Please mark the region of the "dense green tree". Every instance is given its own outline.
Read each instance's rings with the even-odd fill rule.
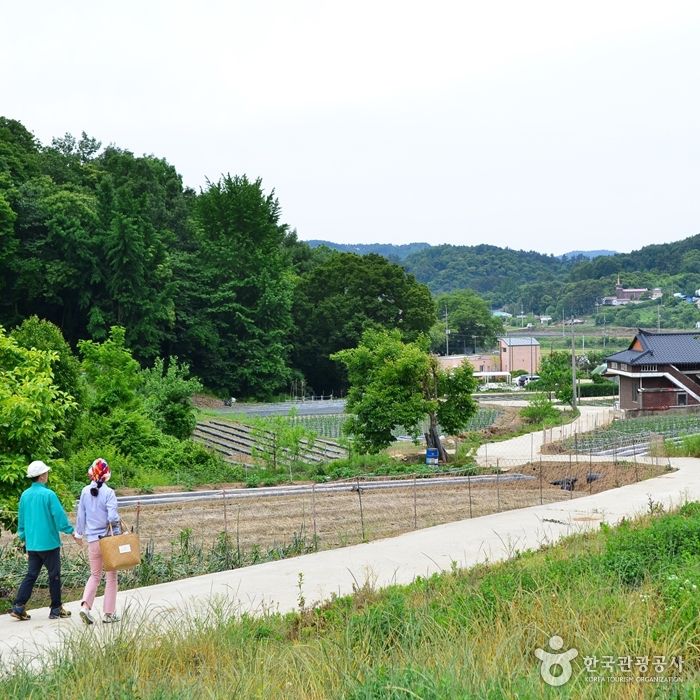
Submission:
[[[88,387],[87,403],[90,410],[95,413],[104,414],[119,408],[128,409],[137,408],[140,404],[137,389],[141,381],[139,374],[139,365],[125,346],[125,328],[116,326],[111,329],[109,337],[103,343],[97,343],[91,340],[82,340],[78,345],[82,359],[82,367]]]
[[[440,296],[435,300],[439,316],[446,313],[450,332],[450,348],[453,354],[465,351],[465,354],[472,351],[475,346],[488,348],[494,344],[498,335],[503,333],[503,325],[500,319],[493,317],[485,301],[471,289],[454,291]],[[445,321],[439,321],[431,331],[431,349],[442,354],[446,352]]]
[[[25,476],[27,464],[36,459],[50,461],[57,455],[56,440],[60,435],[65,413],[71,408],[72,400],[54,384],[52,365],[57,359],[57,355],[43,350],[23,348],[0,327],[0,522],[7,527],[13,527],[19,497],[27,484]],[[61,493],[60,475],[54,471],[54,486]]]
[[[20,184],[33,177],[38,175],[40,171],[39,160],[40,145],[32,134],[19,121],[0,117],[0,188],[9,187]]]
[[[285,264],[291,268],[297,275],[302,275],[309,272],[313,269],[326,261],[338,252],[326,246],[321,246],[311,247],[307,242],[298,240],[296,229],[286,233],[282,243],[282,251]]]
[[[331,354],[357,345],[364,331],[370,328],[398,329],[404,340],[414,341],[420,333],[427,333],[435,321],[435,306],[428,288],[419,283],[401,267],[376,254],[361,256],[351,253],[337,253],[301,277],[294,290],[294,366],[302,372],[316,392],[337,392],[347,387],[347,381],[342,367],[330,360]]]
[[[32,316],[11,332],[11,338],[20,346],[26,349],[34,349],[53,353],[55,358],[52,364],[53,384],[72,402],[65,412],[62,423],[59,427],[60,431],[69,436],[83,406],[84,398],[84,387],[81,377],[80,363],[65,340],[59,328],[51,322]]]
[[[60,327],[66,337],[74,342],[85,332],[84,316],[95,295],[95,286],[100,280],[98,260],[99,252],[96,241],[97,225],[97,200],[89,193],[60,188],[49,178],[44,176],[27,182],[20,187],[15,202],[18,218],[16,229],[20,248],[12,266],[13,308],[15,314],[10,320],[14,323],[34,314],[50,320]]]
[[[455,434],[462,430],[476,411],[476,403],[471,396],[476,386],[471,365],[465,362],[458,368],[443,371],[436,356],[427,354],[428,340],[424,335],[411,343],[404,343],[399,330],[387,331],[368,330],[364,333],[359,346],[336,353],[332,358],[346,365],[351,387],[348,395],[346,412],[351,414],[346,425],[346,433],[353,436],[360,451],[375,453],[393,443],[393,430],[400,425],[414,438],[418,436],[423,419],[428,416],[429,428],[425,435],[427,445],[438,449],[441,461],[445,462],[449,460],[439,437],[439,426],[448,434]]]
[[[196,412],[191,400],[193,395],[203,389],[198,379],[189,376],[189,366],[179,365],[176,357],[171,357],[166,368],[163,358],[157,358],[152,368],[141,371],[138,391],[144,399],[144,406],[148,415],[162,432],[182,440],[191,437],[196,423]]]
[[[175,287],[166,246],[168,235],[157,231],[148,215],[148,198],[146,194],[135,200],[130,188],[122,187],[115,194],[112,204],[112,215],[110,225],[103,240],[106,263],[105,273],[110,313],[103,313],[101,320],[91,316],[91,333],[95,338],[103,337],[105,323],[123,325],[127,328],[127,342],[137,357],[143,359],[157,356],[168,329],[174,325],[175,315],[174,293]]]
[[[15,236],[14,229],[14,225],[17,215],[13,210],[1,190],[0,193],[0,295],[7,300],[12,296],[12,290],[8,289],[8,283],[10,279],[10,272],[18,246],[18,242]],[[0,314],[4,304],[0,303]]]
[[[287,359],[289,353],[288,338],[291,325],[292,275],[281,249],[288,228],[279,222],[280,206],[273,192],[265,195],[261,180],[250,182],[246,176],[226,176],[216,183],[211,183],[197,199],[195,211],[198,228],[198,247],[181,266],[189,278],[181,290],[187,294],[183,315],[179,319],[177,352],[207,385],[225,394],[265,397],[286,386],[290,375]]]
[[[512,284],[519,285],[552,274],[565,274],[573,263],[568,260],[564,260],[532,251],[517,251],[499,248],[491,245],[482,244],[474,246],[458,246],[446,245],[430,247],[410,254],[404,262],[404,266],[420,281],[428,285],[434,293],[445,293],[459,289],[470,288],[481,294],[498,290],[505,290]],[[497,303],[507,303],[516,299],[503,300],[499,299]]]
[[[555,395],[557,399],[563,403],[572,404],[574,399],[573,390],[573,378],[571,363],[571,354],[566,352],[552,352],[547,356],[543,357],[538,372],[539,380],[531,383],[529,387],[536,391],[543,391]]]

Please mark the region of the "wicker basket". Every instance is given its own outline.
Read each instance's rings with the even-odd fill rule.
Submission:
[[[103,567],[105,571],[114,571],[134,568],[140,564],[140,545],[139,534],[126,532],[122,522],[120,522],[120,528],[124,534],[114,535],[110,523],[107,535],[99,540],[103,563]]]

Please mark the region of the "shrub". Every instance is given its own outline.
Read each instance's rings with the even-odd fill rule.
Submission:
[[[71,350],[60,329],[51,322],[33,316],[24,321],[21,326],[12,331],[11,336],[21,347],[28,349],[34,349],[53,352],[57,358],[52,363],[53,381],[57,388],[73,399],[73,405],[68,408],[63,419],[63,428],[68,436],[71,432],[79,415],[84,398],[84,387],[80,378],[80,363]]]
[[[530,405],[520,411],[521,417],[528,423],[533,424],[557,422],[561,415],[544,393],[536,393],[530,400]]]
[[[16,511],[19,497],[27,485],[25,477],[27,465],[34,459],[50,460],[58,453],[55,444],[56,438],[61,436],[61,426],[67,411],[73,404],[72,399],[58,389],[53,382],[52,365],[58,356],[50,352],[23,348],[12,338],[8,337],[0,326],[0,511]],[[61,483],[60,471],[54,471],[52,480],[53,488],[64,498],[71,498]],[[0,522],[9,527],[14,527],[14,515],[0,515]],[[53,461],[50,466],[57,467]]]
[[[654,520],[648,528],[633,528],[628,523],[624,523],[608,537],[603,562],[606,569],[617,576],[620,581],[628,585],[639,585],[648,574],[657,574],[670,567],[676,558],[695,557],[700,556],[700,517],[697,506],[692,506],[678,514]]]
[[[589,384],[583,384],[579,385],[580,397],[616,396],[618,393],[618,388],[616,383],[605,380],[603,381],[605,382]]]
[[[203,389],[201,384],[197,378],[188,378],[189,370],[188,365],[177,365],[177,357],[171,357],[166,371],[164,367],[164,359],[157,358],[152,369],[143,370],[140,374],[141,384],[138,391],[144,399],[144,405],[148,415],[163,432],[182,440],[190,437],[196,424],[195,409],[191,402],[191,397]]]

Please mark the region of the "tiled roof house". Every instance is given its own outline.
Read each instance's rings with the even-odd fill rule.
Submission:
[[[639,329],[628,349],[606,357],[608,376],[618,376],[620,381],[620,408],[630,411],[670,409],[700,404],[700,333],[696,331],[655,333]]]

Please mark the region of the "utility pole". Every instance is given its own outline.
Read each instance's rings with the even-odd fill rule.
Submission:
[[[660,310],[661,304],[659,304],[657,308],[657,333],[660,332]]]
[[[446,306],[445,308],[445,323],[446,345],[446,356],[449,356],[449,337],[450,331],[448,325],[448,310]]]
[[[605,313],[604,311],[603,326],[603,349],[605,352],[606,342],[606,318]]]
[[[574,324],[573,322],[574,318],[572,315],[571,322],[571,338],[572,360],[572,374],[573,396],[572,406],[575,412],[577,405],[577,394],[576,371],[575,337],[574,332]]]

